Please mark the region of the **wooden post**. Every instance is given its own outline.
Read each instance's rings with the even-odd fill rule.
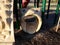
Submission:
[[[16,0],[14,0],[14,15],[16,19],[16,22],[14,22],[14,29],[17,29],[17,31],[20,27],[18,21],[19,23],[18,14],[18,9],[17,5],[18,1]]]

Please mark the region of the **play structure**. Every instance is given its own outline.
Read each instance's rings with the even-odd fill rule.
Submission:
[[[33,8],[29,8],[25,7],[27,8],[22,7],[22,0],[0,0],[0,45],[12,45],[15,40],[14,39],[14,31],[17,31],[17,33],[21,31],[22,30],[27,33],[29,34],[33,34],[36,33],[44,28],[44,30],[47,29],[45,30],[50,29],[56,28],[54,29],[54,33],[55,31],[57,34],[60,25],[59,22],[60,24],[59,10],[60,4],[60,0],[58,0],[56,7],[56,10],[54,10],[55,12],[55,14],[50,16],[50,8],[51,0],[48,1],[48,4],[47,9],[46,11],[46,6],[47,0],[42,0],[41,4],[42,2],[42,7],[39,7],[40,1],[41,0],[34,0],[34,4]],[[17,7],[17,2],[19,4]]]

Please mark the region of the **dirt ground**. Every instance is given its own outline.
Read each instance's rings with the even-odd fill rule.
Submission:
[[[18,45],[60,45],[60,34],[53,32],[52,32],[48,30],[41,30],[35,34],[31,35],[26,33],[22,31],[20,31],[22,32],[15,35],[15,41],[17,41],[13,44]]]

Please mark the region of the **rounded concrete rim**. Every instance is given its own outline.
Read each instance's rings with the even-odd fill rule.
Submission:
[[[37,29],[35,30],[35,32],[28,32],[22,27],[22,28],[24,32],[30,33],[29,34],[32,34],[35,33],[39,31],[42,25],[42,19],[41,19],[41,16],[38,15],[33,13],[33,16],[36,16],[38,20],[38,22],[39,24],[38,24]],[[24,16],[29,16],[29,15],[25,15],[21,17],[24,17]],[[21,26],[23,26],[21,25]],[[32,15],[32,14],[31,14]]]

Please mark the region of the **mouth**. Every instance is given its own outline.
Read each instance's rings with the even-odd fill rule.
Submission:
[[[26,21],[24,22],[35,22],[37,18],[36,16],[35,16],[30,15],[26,16],[24,20]]]

